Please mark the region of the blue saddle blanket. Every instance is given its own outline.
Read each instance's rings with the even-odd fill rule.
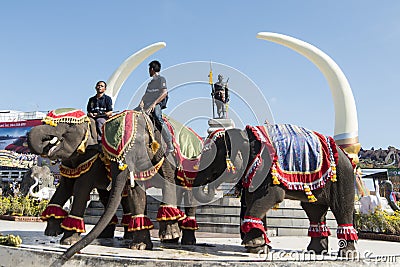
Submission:
[[[291,173],[309,173],[317,170],[321,168],[322,158],[322,153],[320,140],[314,132],[304,128],[288,124],[276,124],[267,126],[269,136],[276,151],[278,157],[277,162],[282,171]]]

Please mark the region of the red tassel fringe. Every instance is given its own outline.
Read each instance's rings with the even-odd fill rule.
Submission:
[[[116,224],[114,225],[118,224],[119,221],[117,216],[115,215],[114,215],[109,224],[111,224],[109,225]]]
[[[251,217],[249,216],[245,216],[243,222],[241,226],[241,229],[243,233],[248,233],[251,229],[256,228],[262,231],[264,238],[266,244],[269,244],[271,242],[268,238],[262,221],[260,218]]]
[[[185,219],[178,221],[180,228],[188,230],[198,230],[199,228],[196,219],[193,217],[186,217]]]
[[[310,225],[308,231],[308,236],[313,237],[327,237],[331,235],[331,233],[328,227],[325,222],[315,223],[317,222],[310,222]]]
[[[132,215],[133,214],[129,213],[127,214],[123,214],[122,218],[121,223],[123,226],[129,226],[129,225]]]
[[[45,221],[52,217],[53,217],[56,219],[66,218],[68,216],[68,212],[61,208],[61,206],[54,204],[49,204],[43,212],[42,211],[41,218],[44,222]]]
[[[128,230],[126,231],[130,232],[148,229],[153,229],[154,227],[153,223],[151,221],[147,216],[143,215],[138,215],[134,216],[130,216],[129,224],[128,226]]]
[[[358,240],[358,237],[357,232],[353,226],[352,224],[339,224],[337,230],[337,237],[338,239],[351,240]]]
[[[74,231],[79,233],[83,233],[86,232],[85,228],[85,224],[83,218],[78,217],[69,215],[68,217],[64,219],[61,225],[62,228],[67,230]]]
[[[178,220],[182,220],[186,218],[186,216],[182,211],[175,207],[167,206],[160,206],[158,210],[157,219],[157,221],[163,221]]]

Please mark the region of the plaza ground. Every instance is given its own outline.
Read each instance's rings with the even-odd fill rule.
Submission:
[[[319,266],[323,263],[332,266],[347,266],[370,265],[398,266],[400,262],[400,243],[394,242],[371,240],[359,240],[356,244],[358,251],[354,259],[338,258],[337,253],[340,243],[336,237],[329,237],[329,250],[326,256],[313,255],[304,251],[310,239],[305,236],[278,236],[270,238],[273,249],[267,254],[253,254],[247,253],[241,242],[239,235],[235,234],[228,234],[201,232],[197,232],[197,246],[187,246],[161,243],[156,229],[151,232],[154,248],[150,251],[136,251],[127,249],[128,242],[122,239],[123,229],[119,226],[116,231],[116,237],[112,239],[96,240],[67,262],[64,266],[101,266],[105,265],[110,266],[233,266],[261,266],[271,262],[274,266],[299,266],[305,263],[309,266]],[[60,237],[50,237],[44,236],[45,222],[19,222],[0,220],[0,232],[4,235],[11,234],[18,235],[22,238],[23,242],[20,248],[0,246],[0,266],[50,266],[68,247],[59,244]],[[87,225],[88,232],[94,225]]]

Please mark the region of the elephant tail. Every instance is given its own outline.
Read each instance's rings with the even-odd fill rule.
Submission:
[[[104,213],[101,217],[98,222],[92,230],[85,236],[79,241],[69,248],[67,250],[61,257],[58,261],[51,265],[53,266],[61,266],[69,259],[75,254],[90,244],[93,240],[97,238],[109,223],[116,211],[121,201],[123,189],[126,183],[126,180],[128,176],[128,170],[126,169],[120,173],[113,182],[113,186],[110,192],[110,198]]]

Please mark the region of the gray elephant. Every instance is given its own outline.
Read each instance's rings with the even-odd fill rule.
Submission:
[[[398,192],[394,191],[392,182],[388,180],[386,180],[381,182],[380,186],[383,186],[385,190],[385,196],[387,200],[389,205],[392,209],[394,211],[400,211],[400,207],[397,204],[397,203],[400,199],[400,192]]]
[[[67,245],[72,244],[80,240],[80,234],[86,231],[83,217],[91,191],[95,188],[98,190],[101,201],[105,207],[108,201],[109,193],[106,189],[110,183],[104,162],[101,160],[95,125],[81,110],[66,108],[68,109],[59,109],[49,112],[44,120],[44,124],[32,128],[28,136],[28,144],[31,152],[53,160],[61,160],[60,170],[61,178],[58,186],[47,207],[40,217],[48,223],[44,233],[49,236],[56,236],[64,233],[59,243]],[[115,228],[118,218],[115,216],[106,224],[109,224],[100,237],[113,237]],[[69,213],[63,209],[64,204],[69,200],[72,195],[74,197],[71,209]],[[126,214],[130,211],[128,199],[123,197],[122,206]]]
[[[50,199],[56,190],[56,186],[54,184],[54,178],[48,166],[33,166],[25,173],[21,183],[20,195],[25,196],[29,196],[39,199],[37,200],[46,199]]]
[[[244,235],[242,244],[252,253],[266,248],[269,242],[262,219],[270,209],[287,198],[301,201],[301,205],[310,220],[310,225],[308,233],[311,239],[307,249],[321,254],[328,249],[328,236],[330,232],[326,224],[326,215],[329,207],[332,211],[338,223],[337,237],[346,241],[340,248],[340,255],[344,255],[348,252],[355,250],[354,241],[358,239],[356,231],[353,227],[354,195],[354,179],[353,166],[349,158],[335,143],[333,139],[303,128],[292,125],[270,125],[254,127],[247,126],[245,130],[235,129],[215,132],[209,136],[205,143],[200,162],[199,171],[193,185],[193,195],[201,202],[206,202],[211,200],[217,186],[223,182],[230,181],[240,181],[244,188],[247,209],[241,226]],[[208,185],[208,193],[204,189],[204,185]]]
[[[186,215],[178,207],[176,184],[182,183],[177,174],[179,168],[172,154],[165,155],[160,130],[154,127],[150,117],[145,112],[128,110],[118,114],[107,120],[103,128],[102,143],[106,161],[109,161],[109,167],[112,179],[112,185],[110,193],[110,199],[103,215],[93,229],[79,241],[69,248],[59,260],[62,263],[89,244],[101,233],[113,216],[121,200],[121,194],[127,182],[130,184],[133,203],[130,210],[132,220],[128,227],[133,231],[131,249],[149,249],[153,247],[149,230],[154,226],[146,214],[146,189],[150,186],[161,188],[163,197],[157,216],[159,224],[159,236],[162,242],[177,242],[180,236],[181,229],[183,234],[181,243],[186,244],[194,244],[196,241],[194,231],[198,228],[195,219],[195,208],[189,206],[185,208]],[[79,134],[84,139],[84,131]],[[57,149],[50,146],[50,151]]]

